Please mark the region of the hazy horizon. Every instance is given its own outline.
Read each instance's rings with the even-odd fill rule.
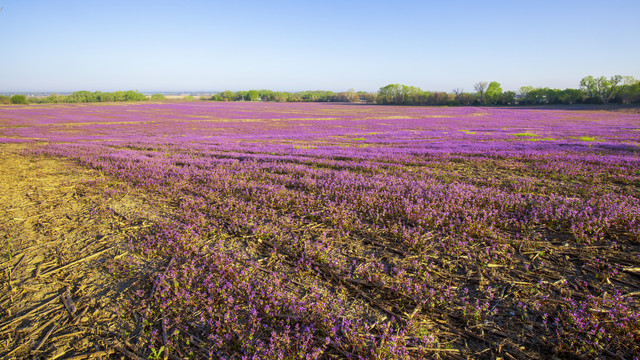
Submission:
[[[513,90],[526,85],[555,88],[578,88],[581,77],[622,74],[640,77],[640,51],[638,45],[640,2],[628,0],[612,1],[606,4],[594,1],[541,1],[533,3],[453,1],[448,2],[404,1],[393,3],[374,1],[303,3],[291,1],[226,3],[214,1],[186,1],[90,2],[75,0],[65,2],[0,0],[0,33],[4,34],[0,49],[0,92],[52,92],[136,90],[147,93],[267,89],[292,92],[318,89],[339,92],[352,88],[361,91],[375,91],[389,83],[401,83],[432,91],[450,91],[456,87],[472,93],[476,81],[498,81],[504,90]]]

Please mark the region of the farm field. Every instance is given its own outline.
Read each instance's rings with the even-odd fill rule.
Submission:
[[[0,358],[49,358],[103,356],[138,358],[315,359],[343,358],[384,359],[510,359],[639,358],[640,345],[640,112],[632,110],[369,106],[314,103],[155,103],[0,106],[0,144],[3,186],[0,210]]]

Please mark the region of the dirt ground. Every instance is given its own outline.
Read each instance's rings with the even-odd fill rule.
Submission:
[[[129,258],[127,240],[137,236],[152,223],[151,206],[147,201],[134,195],[135,191],[109,180],[96,171],[82,168],[67,161],[25,154],[25,145],[0,144],[0,359],[58,359],[111,358],[128,357],[126,345],[118,342],[116,333],[130,325],[122,323],[117,313],[117,305],[136,279],[109,276],[108,264],[125,256]]]

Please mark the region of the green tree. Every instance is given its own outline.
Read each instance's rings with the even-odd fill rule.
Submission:
[[[547,103],[552,104],[560,104],[561,102],[561,94],[562,94],[561,90],[557,89],[551,89],[547,87],[543,88],[544,93],[544,97],[546,98]]]
[[[126,95],[124,91],[116,91],[112,93],[114,97],[114,101],[125,101],[126,99]]]
[[[375,102],[376,94],[374,93],[359,91],[358,93],[359,97],[365,101],[367,103],[373,103]]]
[[[376,102],[383,104],[404,104],[404,99],[406,94],[405,85],[397,84],[390,84],[380,88]]]
[[[256,90],[249,90],[246,95],[246,100],[251,101],[257,101],[260,99],[260,95],[258,91]]]
[[[502,93],[502,91],[501,84],[495,81],[491,81],[493,82],[490,82],[486,90],[485,97],[486,97],[486,101],[491,104],[496,104],[501,101]]]
[[[530,93],[534,91],[534,87],[532,86],[523,86],[519,88],[518,93],[519,104],[523,105],[524,104],[531,104],[530,95]]]
[[[166,100],[166,97],[164,95],[160,94],[154,94],[152,95],[151,96],[151,100],[154,101],[159,101]]]
[[[1,95],[0,96],[0,104],[10,104],[12,103],[9,97]]]
[[[85,103],[92,102],[93,96],[92,92],[86,91],[76,91],[71,94],[70,97],[74,98],[76,103]]]
[[[512,91],[506,91],[502,93],[502,95],[500,103],[506,105],[510,105],[515,104],[516,97],[516,93]]]
[[[289,98],[289,93],[285,92],[275,92],[274,95],[274,100],[277,102],[287,102]]]
[[[125,101],[146,101],[147,97],[143,94],[137,91],[131,90],[125,92]]]
[[[28,102],[25,95],[13,95],[12,97],[11,95],[10,102],[13,104],[28,104]]]
[[[220,94],[223,100],[226,101],[231,101],[235,100],[235,95],[233,91],[229,90],[225,90]]]
[[[288,93],[287,103],[288,102],[299,102],[303,101],[302,96],[298,93]]]
[[[99,97],[99,101],[102,102],[113,102],[115,101],[115,97],[113,93],[109,92],[103,92],[105,93],[100,93]]]
[[[412,86],[401,85],[401,90],[403,94],[403,100],[402,104],[411,105],[416,105],[425,104],[429,99],[431,94],[424,91],[418,87]],[[430,99],[437,99],[437,94],[436,97]]]
[[[595,78],[592,76],[588,76],[581,79],[580,84],[581,89],[584,90],[588,97],[593,101],[600,102],[605,104],[617,96],[621,88],[621,83],[624,78],[620,75],[615,75],[607,79],[606,77],[602,76]]]
[[[539,105],[548,103],[546,95],[545,89],[541,88],[536,88],[532,90],[527,94],[527,104]]]
[[[238,91],[235,93],[235,97],[234,100],[239,101],[243,101],[247,100],[247,91]]]
[[[57,95],[54,93],[53,93],[48,96],[44,98],[43,97],[43,102],[46,103],[56,103],[57,101]]]
[[[274,92],[271,90],[270,90],[263,89],[258,91],[259,95],[262,101],[274,101]]]
[[[636,103],[640,102],[640,80],[635,79],[631,76],[626,76],[624,80],[623,86],[620,92],[620,101],[624,103]]]
[[[561,91],[560,94],[560,102],[563,104],[571,104],[580,103],[582,102],[584,97],[584,93],[583,91],[579,89],[574,89],[568,88],[566,89]]]
[[[321,90],[307,90],[309,91],[304,91],[293,94],[294,95],[299,96],[302,101],[309,102],[325,102],[334,101],[343,102],[348,100],[344,97],[344,93],[335,94],[334,92]]]

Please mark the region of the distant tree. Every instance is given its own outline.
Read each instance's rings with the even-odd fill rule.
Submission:
[[[54,93],[53,93],[48,96],[49,97],[44,98],[44,102],[47,103],[56,103],[57,101],[57,95]]]
[[[566,89],[561,91],[560,94],[560,102],[563,104],[572,104],[579,103],[583,102],[584,94],[583,90],[578,89],[574,89],[568,88]]]
[[[155,94],[151,95],[151,100],[154,101],[159,101],[166,100],[166,97],[162,94]]]
[[[424,104],[429,101],[429,93],[422,91],[419,87],[411,86],[401,85],[401,90],[404,94],[403,96],[404,100],[403,100],[402,104],[411,105],[417,105]],[[437,95],[434,99],[432,96],[431,100],[435,102],[437,98]]]
[[[115,97],[113,93],[108,92],[104,92],[99,94],[98,99],[99,102],[113,102],[115,101]]]
[[[526,90],[526,95],[522,96],[520,103],[523,104],[539,105],[548,104],[558,104],[567,103],[570,101],[566,97],[568,93],[566,91],[557,89],[553,89],[546,87],[544,88],[532,88]],[[572,92],[572,96],[576,95]]]
[[[620,75],[614,75],[608,79],[603,76],[596,78],[592,76],[588,76],[581,79],[580,84],[581,89],[585,91],[590,99],[597,102],[607,103],[617,95],[621,88],[621,83],[624,78]]]
[[[251,101],[258,101],[260,97],[260,95],[258,91],[256,90],[251,90],[247,92],[246,96],[246,100]]]
[[[125,101],[146,101],[147,97],[143,94],[137,91],[131,90],[125,92]]]
[[[502,95],[502,89],[500,83],[496,82],[497,81],[493,81],[491,82],[490,82],[486,90],[485,96],[488,103],[492,104],[496,104],[501,101]]]
[[[316,96],[318,97],[317,101],[323,102],[327,102],[334,101],[334,97],[337,95],[334,92],[330,91],[321,90],[317,90],[313,92],[318,95]]]
[[[534,89],[530,91],[527,95],[526,101],[528,105],[529,104],[538,105],[547,104],[548,102],[545,89],[541,88],[534,88]]]
[[[69,97],[73,97],[75,101],[72,102],[79,103],[85,103],[92,102],[96,101],[94,94],[89,91],[88,91],[82,90],[84,91],[77,91],[72,93]]]
[[[274,97],[274,101],[279,102],[287,102],[289,98],[289,93],[283,92],[275,92],[273,96]]]
[[[306,91],[298,92],[294,94],[290,94],[289,98],[294,95],[299,97],[302,101],[309,102],[325,102],[334,101],[342,102],[347,101],[344,93],[338,94],[330,91],[318,90],[312,90]]]
[[[193,101],[195,100],[194,96],[190,95],[187,95],[183,96],[182,100],[185,101]]]
[[[624,76],[624,82],[622,88],[619,93],[619,101],[623,103],[636,103],[640,102],[640,80],[635,79],[631,76]]]
[[[274,93],[272,90],[262,89],[263,90],[258,90],[259,96],[259,98],[263,101],[274,101]]]
[[[347,102],[354,103],[359,102],[360,100],[360,95],[353,89],[349,89],[348,91],[344,93],[344,96]]]
[[[125,101],[126,99],[126,95],[124,91],[116,91],[112,93],[114,97],[114,101]]]
[[[309,102],[316,102],[320,100],[321,100],[321,94],[317,91],[302,91],[295,94],[298,95],[302,101]],[[334,95],[331,99],[331,101],[338,101],[335,97],[335,93]]]
[[[288,93],[288,97],[287,102],[299,102],[303,101],[302,96],[298,93]]]
[[[444,92],[440,92],[437,91],[433,92],[423,92],[428,95],[426,97],[426,101],[422,103],[429,105],[438,106],[447,105],[448,101],[448,94]]]
[[[562,91],[558,89],[553,89],[546,87],[543,90],[544,94],[544,98],[545,97],[548,104],[562,104],[561,99]]]
[[[360,97],[355,91],[351,90],[346,92],[341,92],[337,94],[334,95],[331,99],[331,101],[340,102],[359,102],[360,98]]]
[[[462,105],[460,101],[457,97],[455,93],[449,93],[447,94],[448,98],[446,105],[449,106],[458,106]]]
[[[11,95],[10,102],[13,104],[28,104],[28,102],[25,95],[13,95],[12,97]]]
[[[534,104],[542,105],[540,104],[553,104],[555,99],[554,98],[554,93],[552,89],[546,87],[544,88],[537,88],[532,91],[529,96]]]
[[[12,103],[9,97],[1,95],[0,96],[0,104],[10,104]]]
[[[463,92],[464,92],[462,88],[457,88],[452,90],[453,94],[454,92],[455,98],[461,105],[463,104],[462,97]]]
[[[518,92],[519,104],[529,104],[529,94],[534,90],[534,86],[523,86],[519,88]]]
[[[76,103],[78,102],[78,98],[74,96],[70,95],[68,95],[64,97],[64,103]]]
[[[469,105],[473,104],[474,100],[474,98],[473,94],[469,93],[462,93],[460,97],[460,98],[462,105]]]
[[[229,90],[225,90],[220,94],[224,102],[225,101],[231,101],[235,100],[235,94],[233,91]]]
[[[360,98],[361,99],[362,99],[367,103],[374,103],[376,98],[376,93],[365,92],[363,91],[359,91],[358,94]]]
[[[516,94],[515,92],[511,91],[506,91],[502,93],[502,95],[500,103],[506,105],[511,105],[515,104]]]
[[[406,94],[406,86],[399,84],[390,84],[380,88],[376,102],[383,104],[396,104],[396,105],[404,103],[404,98]]]
[[[474,88],[479,98],[480,105],[485,103],[485,90],[487,89],[488,83],[484,81],[478,81],[474,86]]]

